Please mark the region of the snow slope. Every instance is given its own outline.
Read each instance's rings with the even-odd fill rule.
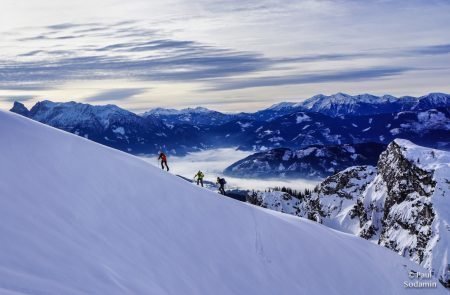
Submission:
[[[422,268],[390,251],[359,238],[337,232],[310,221],[260,208],[222,197],[155,168],[137,158],[11,113],[0,112],[0,294],[7,294],[411,294],[415,293],[448,294],[438,283],[436,289],[408,290],[402,285],[411,269],[424,272]]]

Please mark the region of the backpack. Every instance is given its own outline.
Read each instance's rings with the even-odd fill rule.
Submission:
[[[226,180],[224,178],[220,178],[219,181],[219,183],[224,185],[225,183],[226,185]]]

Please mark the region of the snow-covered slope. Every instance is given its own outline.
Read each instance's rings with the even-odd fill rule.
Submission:
[[[404,286],[409,270],[424,271],[421,267],[385,249],[358,238],[336,232],[319,224],[234,201],[197,187],[177,177],[163,172],[132,156],[35,122],[15,114],[0,112],[0,238],[0,292],[6,294],[412,294]],[[424,289],[431,294],[447,294],[438,285],[436,289]]]

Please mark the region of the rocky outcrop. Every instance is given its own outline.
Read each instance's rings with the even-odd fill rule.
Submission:
[[[329,177],[315,188],[314,192],[304,198],[299,205],[299,210],[284,209],[284,211],[319,222],[332,228],[359,236],[392,250],[426,267],[446,286],[450,286],[449,250],[450,246],[450,152],[421,147],[406,140],[395,139],[380,156],[376,168],[371,166],[360,166],[352,167]],[[272,204],[265,204],[269,209]]]
[[[14,112],[23,116],[28,117],[30,113],[30,112],[22,103],[15,101],[13,105],[13,106],[10,111]]]
[[[247,202],[259,206],[280,212],[295,215],[300,215],[300,200],[287,193],[279,191],[274,191],[272,192],[254,192],[250,194],[247,198]]]
[[[437,182],[433,178],[433,172],[423,170],[402,153],[407,148],[394,141],[381,156],[378,165],[379,173],[386,187],[386,197],[384,205],[383,227],[379,241],[380,244],[409,257],[416,262],[421,263],[426,259],[426,246],[430,240],[432,234],[431,225],[434,219],[434,215],[431,197]],[[409,243],[397,238],[402,235],[414,238]],[[416,159],[420,162],[420,157]]]

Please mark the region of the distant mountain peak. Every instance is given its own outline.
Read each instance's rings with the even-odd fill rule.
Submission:
[[[193,108],[189,107],[190,108],[176,109],[171,109],[158,107],[156,108],[151,109],[143,114],[143,116],[150,115],[177,115],[195,113],[206,113],[217,112],[204,107],[197,107]]]
[[[205,113],[216,112],[207,108],[198,106],[199,107],[191,108],[185,108],[181,110],[181,112],[196,113]]]
[[[356,115],[356,116],[376,114],[391,113],[410,110],[424,110],[434,108],[450,106],[450,95],[442,93],[432,93],[418,98],[410,96],[404,96],[399,98],[391,95],[378,96],[367,93],[355,95],[351,95],[340,92],[330,95],[319,94],[311,97],[302,102],[290,105],[291,108],[302,108],[306,111],[318,112],[330,116],[335,117],[349,115]],[[280,103],[267,109],[270,110],[278,106],[285,106],[284,111],[288,107],[290,103]]]
[[[416,105],[414,105],[413,109],[416,110],[422,110],[439,107],[445,107],[449,108],[450,106],[450,94],[440,93],[430,93],[430,94],[420,97]]]
[[[296,103],[290,102],[283,102],[275,104],[274,104],[268,108],[268,110],[272,110],[277,111],[285,108],[289,108],[295,105],[296,105]]]

